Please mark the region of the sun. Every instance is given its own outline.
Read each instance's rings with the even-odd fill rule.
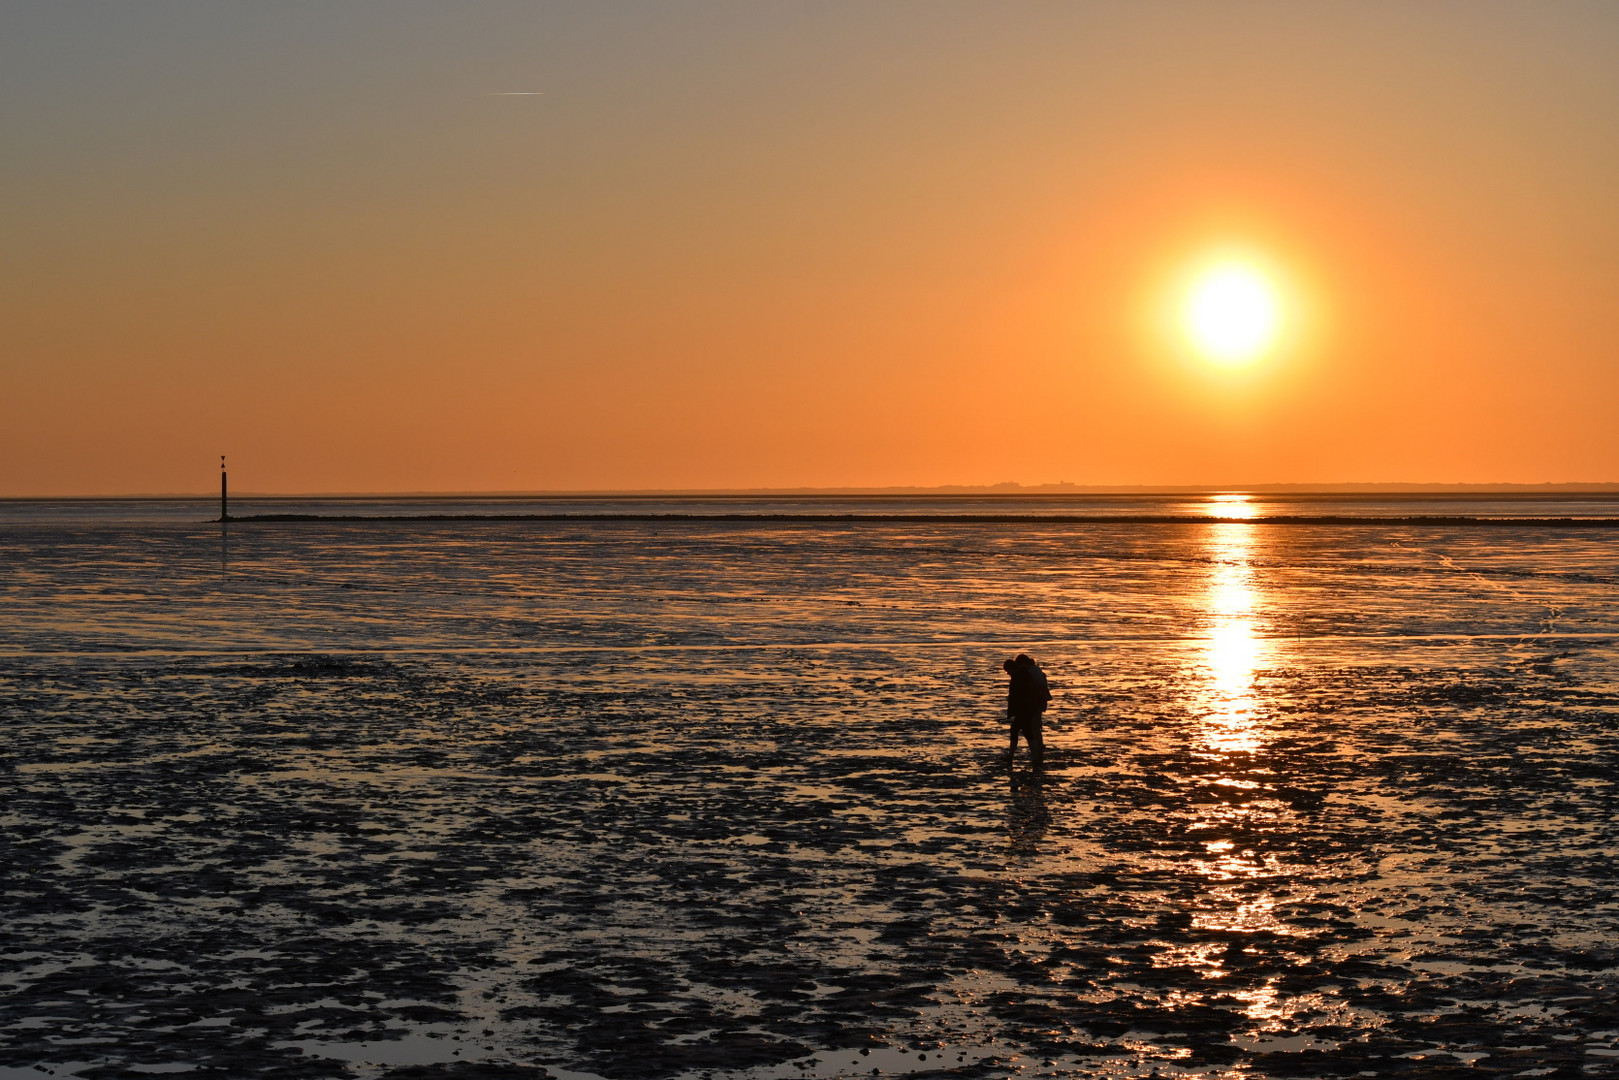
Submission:
[[[1282,331],[1282,305],[1279,290],[1269,275],[1252,262],[1226,258],[1208,264],[1195,274],[1185,295],[1182,317],[1183,330],[1195,351],[1210,362],[1233,366],[1249,363],[1271,352]]]

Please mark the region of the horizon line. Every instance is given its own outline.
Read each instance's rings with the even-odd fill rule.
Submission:
[[[1084,485],[1065,482],[1026,485],[1011,481],[994,484],[901,485],[873,486],[690,488],[625,488],[337,491],[236,491],[232,499],[407,499],[672,498],[982,496],[1057,495],[1379,494],[1528,493],[1619,493],[1619,481],[1468,482],[1278,482],[1247,484],[1109,484]],[[218,491],[151,492],[68,495],[0,495],[2,502],[218,499]]]

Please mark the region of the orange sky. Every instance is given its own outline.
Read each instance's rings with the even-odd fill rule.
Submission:
[[[1619,481],[1619,62],[1619,5],[1600,3],[1256,3],[759,4],[121,4],[9,3],[0,21],[0,495],[206,491],[219,453],[230,453],[234,488],[278,492],[933,485],[996,483],[1536,482]],[[1190,357],[1154,325],[1168,282],[1205,249],[1244,244],[1281,265],[1300,303],[1287,347],[1246,370],[1222,370]]]

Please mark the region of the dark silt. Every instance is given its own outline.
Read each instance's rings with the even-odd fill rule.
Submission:
[[[1619,778],[1619,530],[1367,525],[701,521],[232,522],[227,551],[217,524],[32,510],[0,521],[0,675],[5,949],[0,954],[0,1079],[182,1072],[218,1077],[805,1077],[838,1075],[1331,1077],[1619,1076]],[[1035,655],[1052,680],[1044,770],[1006,762],[1005,657]]]

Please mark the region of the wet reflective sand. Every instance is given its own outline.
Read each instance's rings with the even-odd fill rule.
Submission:
[[[582,524],[342,525],[234,528],[222,571],[217,528],[21,525],[3,532],[0,646],[7,946],[0,960],[0,1077],[183,1071],[222,1076],[807,1076],[893,1074],[1310,1076],[1619,1075],[1615,752],[1619,747],[1619,533],[1364,527],[1286,529],[1235,523],[1191,526]],[[1044,773],[1005,763],[1001,659],[1021,647],[1042,659],[1055,690]]]

